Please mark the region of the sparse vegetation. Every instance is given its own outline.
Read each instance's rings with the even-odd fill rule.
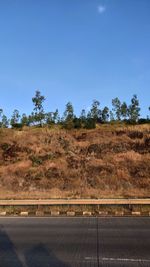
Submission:
[[[131,125],[119,124],[97,124],[96,129],[86,130],[87,129],[71,130],[61,129],[59,125],[52,128],[47,127],[43,128],[31,127],[24,127],[21,132],[19,129],[0,129],[0,190],[1,198],[14,197],[38,198],[51,197],[117,197],[122,196],[126,197],[133,196],[144,197],[149,196],[150,188],[150,124],[129,126]]]

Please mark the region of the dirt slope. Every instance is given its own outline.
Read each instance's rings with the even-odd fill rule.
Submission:
[[[133,196],[146,197],[150,195],[150,125],[136,126],[117,126],[103,125],[94,130],[88,130],[68,131],[57,128],[53,129],[26,128],[21,131],[9,129],[0,129],[0,198],[25,198],[64,197],[104,197]]]

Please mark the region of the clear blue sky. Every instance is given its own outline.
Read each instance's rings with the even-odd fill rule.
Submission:
[[[122,100],[129,102],[133,94],[137,93],[142,109],[141,115],[145,116],[149,113],[147,108],[150,104],[150,0],[0,0],[0,105],[8,116],[15,108],[19,109],[21,113],[26,112],[28,115],[32,110],[32,103],[31,99],[36,89],[39,89],[47,98],[45,109],[51,111],[58,107],[61,113],[65,108],[65,104],[70,100],[73,104],[77,115],[82,108],[88,109],[93,99],[99,100],[102,106],[106,105],[111,106],[111,99],[117,96]]]

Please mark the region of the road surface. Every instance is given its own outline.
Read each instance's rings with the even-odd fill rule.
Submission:
[[[150,267],[150,218],[146,217],[138,218],[129,218],[125,217],[121,218],[65,218],[19,218],[0,218],[0,267],[107,267],[136,267],[141,266],[146,267]]]

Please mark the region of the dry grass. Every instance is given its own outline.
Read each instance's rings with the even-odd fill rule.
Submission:
[[[76,130],[68,131],[57,128],[51,129],[25,128],[21,131],[9,129],[0,129],[0,192],[1,198],[31,198],[60,197],[104,197],[137,196],[141,197],[150,195],[150,125],[127,126],[123,125],[102,125],[93,130]]]
[[[125,153],[119,153],[114,156],[114,160],[117,162],[122,162],[129,161],[133,162],[131,161],[138,161],[142,160],[142,155],[132,150],[130,151],[125,152],[127,153],[123,152]]]

